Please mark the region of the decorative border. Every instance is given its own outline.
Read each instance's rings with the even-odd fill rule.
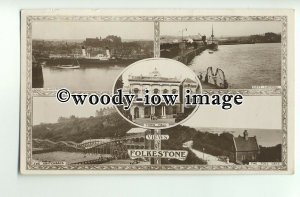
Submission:
[[[154,21],[154,56],[155,58],[159,58],[160,56],[160,23],[158,21]]]
[[[282,17],[282,36],[281,40],[282,38],[281,44],[282,42],[281,49],[281,79],[282,97],[281,95],[282,101],[282,128],[283,132],[282,155],[282,159],[283,165],[287,167],[288,165],[287,160],[288,162],[288,146],[287,141],[288,137],[287,126],[288,116],[287,118],[288,110],[288,85],[287,80],[288,74],[287,76],[288,71],[287,56],[288,51],[287,50],[288,46],[287,45],[287,28],[288,22],[287,17]]]
[[[287,16],[60,16],[62,15],[52,16],[27,16],[26,19],[26,170],[80,170],[123,171],[144,171],[153,170],[176,171],[287,171],[287,159],[288,155],[287,144],[287,62]],[[205,90],[206,93],[210,94],[239,93],[250,96],[259,95],[267,96],[276,95],[282,95],[282,128],[283,132],[282,155],[282,165],[266,166],[262,166],[236,165],[232,166],[228,165],[177,165],[138,165],[134,166],[122,165],[69,165],[65,166],[55,165],[47,166],[45,165],[33,164],[32,157],[32,110],[33,108],[32,103],[33,97],[44,96],[52,97],[56,94],[56,90],[50,89],[32,89],[32,23],[39,21],[55,21],[60,22],[64,21],[97,22],[154,22],[154,57],[160,57],[160,45],[159,41],[160,31],[160,22],[229,22],[268,21],[282,21],[282,31],[281,66],[282,70],[281,75],[281,88],[261,89],[250,89],[216,90]]]
[[[30,169],[30,165],[32,164],[32,125],[33,108],[32,103],[33,99],[32,94],[32,38],[32,21],[29,16],[26,19],[26,169]]]
[[[275,87],[277,88],[263,89],[203,89],[202,92],[204,94],[210,94],[208,95],[217,94],[221,94],[219,95],[226,94],[241,94],[244,96],[278,96],[282,95],[282,88],[280,87]],[[37,88],[33,88],[32,91],[32,96],[34,97],[43,96],[47,96],[51,97],[56,96],[57,91],[60,90],[57,88],[53,89]],[[112,92],[105,92],[95,91],[83,90],[81,91],[72,91],[72,93],[77,93],[79,94],[84,93],[88,94],[95,93],[101,95],[99,94],[105,93],[109,94]]]
[[[166,165],[162,164],[156,165],[126,165],[122,164],[118,165],[114,164],[110,165],[97,164],[99,165],[91,164],[86,165],[82,164],[78,165],[71,164],[66,166],[58,165],[42,165],[36,164],[30,166],[30,170],[75,170],[81,170],[88,171],[95,170],[112,171],[110,170],[117,171],[160,171],[158,170],[167,171],[175,171],[173,170],[180,171],[286,171],[286,166],[282,165],[272,165],[274,166],[259,165],[253,166],[255,165]]]

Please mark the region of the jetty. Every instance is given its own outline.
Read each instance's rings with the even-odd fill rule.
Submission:
[[[194,59],[194,57],[200,54],[205,50],[207,49],[207,46],[202,43],[196,42],[190,43],[183,41],[184,42],[176,43],[169,43],[161,44],[161,49],[160,51],[161,57],[170,58],[181,62],[187,65],[188,64]]]
[[[174,58],[172,59],[174,59],[181,62],[185,64],[189,64],[194,58],[196,56],[197,56],[205,50],[206,50],[206,47],[202,46],[202,47],[197,48],[186,52],[183,54],[179,56],[177,56]]]

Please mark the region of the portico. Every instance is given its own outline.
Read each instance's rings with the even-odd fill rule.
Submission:
[[[151,116],[151,115],[156,117],[159,118],[172,118],[174,114],[176,114],[179,109],[179,107],[177,106],[168,106],[164,105],[154,106],[146,106],[135,104],[134,106],[130,108],[130,114],[133,115],[133,118],[150,118]]]
[[[141,75],[137,76],[133,76],[129,75],[128,78],[128,86],[124,87],[124,91],[136,95],[136,98],[144,98],[145,94],[145,90],[149,90],[149,95],[159,94],[157,95],[168,94],[177,94],[179,95],[175,101],[175,105],[167,106],[164,102],[157,106],[151,105],[153,106],[144,106],[144,104],[140,102],[133,102],[133,103],[130,109],[130,113],[133,119],[133,120],[139,118],[159,119],[174,118],[174,115],[184,112],[184,107],[182,103],[181,103],[183,95],[182,96],[183,86],[183,81],[187,81],[176,77],[162,77],[156,68],[150,73],[146,76]]]

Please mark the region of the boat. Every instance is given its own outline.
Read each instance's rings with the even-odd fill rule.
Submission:
[[[106,50],[106,54],[97,54],[96,56],[92,56],[88,53],[86,51],[84,47],[82,47],[82,54],[76,56],[76,59],[80,65],[80,67],[99,66],[105,66],[112,65],[110,66],[117,65],[128,65],[141,59],[143,58],[119,58],[111,56],[109,49]],[[47,66],[57,66],[57,63],[59,60],[60,64],[68,65],[72,64],[74,57],[70,56],[55,55],[49,56],[51,57],[40,59],[47,62]]]
[[[126,59],[116,58],[114,59],[112,58],[108,60],[103,60],[88,58],[77,58],[78,62],[79,62],[81,67],[90,67],[97,66],[95,67],[106,66],[112,66],[116,65],[121,66],[126,66],[142,59],[143,58],[138,58]],[[53,59],[55,58],[50,58],[46,60],[47,62],[47,66],[51,67],[57,65],[57,61],[60,61],[62,65],[63,64],[67,65],[71,64],[72,60],[71,58],[59,58]]]
[[[80,68],[79,64],[78,66],[70,65],[58,65],[55,67],[63,69],[79,69]]]
[[[209,40],[208,39],[207,48],[213,51],[217,51],[218,49],[218,41],[214,39],[214,35],[213,26],[212,27],[212,34]]]
[[[212,54],[213,54],[213,51],[210,51],[207,53]]]
[[[56,66],[56,68],[65,69],[79,69],[80,67],[80,65],[77,59],[76,60],[74,57],[73,62],[72,64],[60,64]]]

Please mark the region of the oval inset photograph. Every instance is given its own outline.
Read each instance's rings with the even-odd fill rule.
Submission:
[[[140,60],[128,66],[120,75],[114,84],[113,92],[116,94],[122,92],[123,95],[132,95],[132,102],[123,98],[124,105],[120,105],[116,106],[119,113],[128,121],[137,126],[149,129],[163,129],[175,126],[184,122],[197,110],[198,106],[196,105],[186,105],[185,98],[186,93],[190,94],[201,93],[202,88],[199,80],[196,74],[192,70],[182,63],[171,59],[163,58],[150,58],[148,59]]]

